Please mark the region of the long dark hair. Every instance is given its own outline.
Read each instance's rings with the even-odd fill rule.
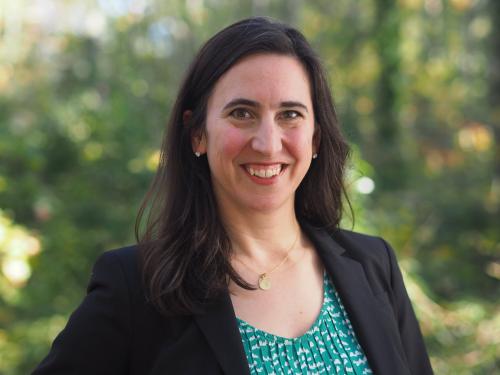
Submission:
[[[227,287],[229,279],[247,289],[254,289],[239,276],[230,264],[231,244],[218,212],[206,156],[196,158],[192,149],[192,135],[204,130],[208,99],[214,86],[221,76],[243,57],[258,53],[269,53],[293,56],[301,62],[308,74],[311,86],[316,132],[320,139],[318,155],[295,193],[295,207],[297,218],[331,230],[338,228],[342,213],[342,195],[346,193],[343,183],[344,171],[349,149],[340,131],[328,83],[321,62],[302,34],[294,28],[267,18],[258,17],[242,20],[227,27],[208,40],[198,53],[188,70],[182,83],[167,126],[158,169],[141,207],[136,222],[136,236],[139,243],[142,274],[148,298],[161,313],[167,315],[196,313],[202,311],[205,302],[209,301]],[[190,110],[192,114],[187,122],[183,121],[183,112]]]

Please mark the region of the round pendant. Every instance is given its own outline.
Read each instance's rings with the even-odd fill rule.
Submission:
[[[259,276],[258,284],[260,289],[265,290],[267,290],[271,288],[271,281],[266,274],[263,274]]]

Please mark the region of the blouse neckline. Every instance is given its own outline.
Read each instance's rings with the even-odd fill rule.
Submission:
[[[327,307],[326,303],[327,297],[329,290],[329,283],[327,274],[325,269],[323,273],[323,299],[321,308],[319,313],[314,322],[306,332],[299,336],[291,338],[273,334],[269,332],[260,329],[250,324],[244,320],[236,317],[238,324],[242,329],[250,329],[254,332],[260,337],[264,338],[270,341],[283,341],[287,344],[300,341],[308,338],[318,331],[320,326],[327,311]]]

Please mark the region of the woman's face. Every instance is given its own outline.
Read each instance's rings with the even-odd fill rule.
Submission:
[[[264,212],[281,208],[293,210],[295,191],[307,172],[316,148],[313,141],[314,129],[314,117],[309,79],[301,63],[294,57],[275,54],[258,54],[244,58],[224,74],[215,85],[213,92],[208,101],[205,134],[193,139],[193,150],[207,154],[214,191],[220,208],[224,211],[235,210],[242,212],[255,211]]]

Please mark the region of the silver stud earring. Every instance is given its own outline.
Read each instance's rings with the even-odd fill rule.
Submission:
[[[200,157],[201,155],[201,153],[197,151],[195,152],[194,153],[196,157]]]
[[[315,152],[312,156],[313,159],[316,159],[318,156],[317,152],[316,154]]]

